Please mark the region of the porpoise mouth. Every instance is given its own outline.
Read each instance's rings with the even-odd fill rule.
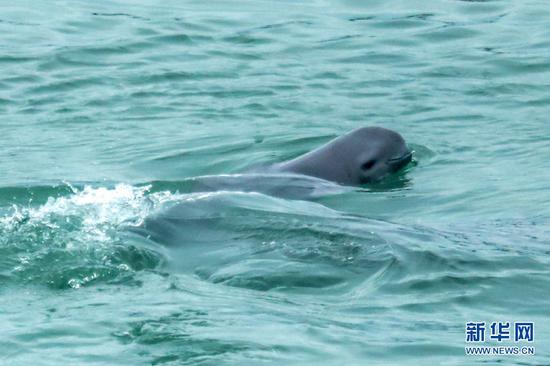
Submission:
[[[410,150],[409,149],[406,153],[398,157],[388,159],[387,163],[390,165],[393,171],[396,171],[402,168],[411,162],[414,151]]]

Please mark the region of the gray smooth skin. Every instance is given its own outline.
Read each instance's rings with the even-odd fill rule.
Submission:
[[[317,149],[291,160],[273,166],[276,171],[300,174],[316,177],[346,185],[359,185],[374,182],[383,178],[389,174],[397,171],[407,165],[412,160],[412,152],[407,146],[401,135],[391,130],[379,127],[363,127],[352,131],[331,141]]]

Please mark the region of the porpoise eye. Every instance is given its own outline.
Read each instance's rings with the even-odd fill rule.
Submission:
[[[368,170],[372,168],[376,163],[376,160],[369,160],[361,165],[361,169],[364,170]]]

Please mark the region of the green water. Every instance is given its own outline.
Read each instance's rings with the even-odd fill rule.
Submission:
[[[550,364],[550,189],[549,181],[550,131],[550,8],[545,1],[361,1],[357,0],[184,2],[180,1],[52,1],[0,1],[0,364],[13,365],[315,365],[395,365]],[[325,183],[237,175],[249,167],[290,159],[354,128],[375,124],[399,131],[415,150],[415,163],[397,180],[361,190],[346,189]],[[469,321],[535,322],[535,356],[465,356],[465,323]],[[134,228],[177,207],[170,230],[139,235]],[[287,195],[297,185],[314,187],[307,195]]]

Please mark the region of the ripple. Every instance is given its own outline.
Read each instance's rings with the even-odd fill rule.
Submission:
[[[150,19],[138,16],[125,13],[101,13],[96,12],[92,13],[93,16],[108,17],[127,17],[127,18],[143,20],[149,21]]]

